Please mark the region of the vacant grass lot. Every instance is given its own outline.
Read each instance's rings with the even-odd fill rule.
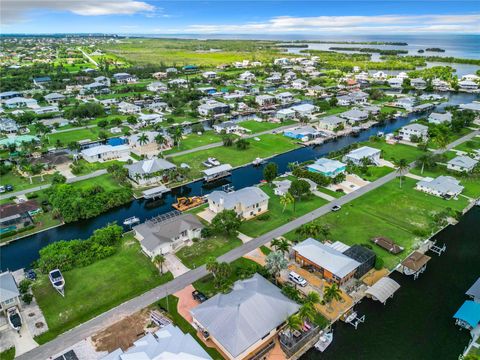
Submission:
[[[54,145],[58,140],[64,144],[68,144],[71,142],[75,142],[87,139],[89,139],[93,141],[98,139],[99,129],[97,126],[92,128],[84,128],[75,130],[71,130],[63,132],[48,134],[47,137],[50,144]]]
[[[409,163],[414,161],[424,153],[423,151],[413,146],[406,145],[402,144],[393,144],[395,145],[388,144],[382,140],[380,141],[372,141],[366,142],[359,144],[362,146],[368,146],[382,150],[381,157],[386,160],[396,163],[401,159],[406,159]]]
[[[93,178],[73,183],[71,185],[77,188],[89,188],[93,186],[98,185],[102,186],[105,190],[106,191],[116,190],[122,188],[112,177],[109,173],[104,175],[98,176]]]
[[[215,236],[197,242],[190,246],[184,247],[177,252],[176,255],[184,265],[192,269],[200,266],[206,263],[209,257],[218,257],[231,250],[241,245],[243,243],[238,238],[234,237]]]
[[[162,152],[166,155],[182,151],[198,148],[198,147],[214,143],[221,142],[223,138],[218,134],[213,131],[208,131],[200,135],[193,133],[188,135],[183,139],[181,140],[180,145],[173,148],[169,150]]]
[[[280,203],[280,196],[274,194],[273,188],[268,185],[264,185],[260,188],[270,197],[269,202],[268,211],[265,216],[269,218],[265,220],[254,219],[243,222],[239,230],[240,232],[252,237],[257,237],[274,229],[321,206],[325,205],[327,201],[312,194],[302,199],[297,199],[294,212],[293,204],[288,205],[283,211],[283,207]]]
[[[235,145],[228,147],[221,147],[200,151],[190,154],[182,155],[171,159],[177,164],[186,163],[191,166],[190,178],[197,178],[202,176],[201,171],[206,168],[201,164],[209,157],[216,157],[222,163],[228,163],[234,167],[250,163],[257,157],[264,158],[279,154],[299,147],[295,142],[281,135],[266,134],[259,136],[260,141],[256,141],[252,139],[248,140],[250,144],[249,148],[245,150],[238,150]]]
[[[359,171],[356,172],[357,175],[366,180],[371,182],[376,180],[396,170],[394,169],[389,167],[383,166],[369,166],[367,171],[365,172],[367,173],[362,173]]]
[[[141,252],[139,244],[130,236],[126,236],[119,251],[114,255],[88,266],[64,272],[66,284],[65,289],[65,297],[61,297],[51,285],[46,275],[40,276],[33,286],[33,292],[47,321],[50,330],[35,339],[40,343],[44,343],[64,332],[114,307],[155,287],[173,279],[171,273],[167,273],[161,276],[158,270],[146,256]]]
[[[116,160],[113,160],[104,162],[100,162],[90,163],[83,159],[81,159],[76,162],[77,168],[80,169],[80,172],[74,175],[78,176],[85,175],[102,169],[106,169],[111,165],[117,164],[122,166],[126,164],[127,163]]]
[[[472,153],[476,150],[480,149],[480,137],[477,136],[470,140],[461,144],[454,148],[457,150],[463,151],[468,153]]]
[[[464,128],[458,133],[450,134],[448,141],[450,143],[472,132],[472,130],[468,128]],[[429,140],[428,144],[429,148],[436,149],[437,149],[441,146],[439,146],[436,138],[433,138]]]
[[[48,184],[50,183],[52,175],[44,175],[42,182],[42,177],[37,175],[32,177],[32,183],[30,183],[30,178],[26,177],[22,177],[20,174],[11,171],[6,174],[0,175],[0,185],[4,186],[8,184],[13,186],[14,188],[13,190],[14,192]]]
[[[245,128],[251,131],[251,134],[253,134],[261,132],[275,129],[279,127],[287,126],[288,125],[294,124],[297,122],[290,120],[279,123],[264,122],[260,122],[253,120],[247,120],[249,121],[244,121],[239,124],[240,126]]]
[[[424,239],[438,227],[432,220],[435,214],[449,207],[455,210],[462,210],[467,204],[467,200],[463,198],[449,201],[423,193],[414,189],[417,180],[406,178],[403,182],[402,188],[399,187],[399,180],[395,179],[381,187],[366,194],[344,206],[341,211],[322,216],[318,221],[323,224],[328,224],[331,231],[330,239],[341,241],[349,245],[358,244],[370,244],[377,255],[385,260],[385,266],[391,269],[397,265],[403,258],[413,250],[417,242]],[[370,243],[370,239],[376,236],[387,236],[406,249],[397,257]],[[301,240],[297,234],[293,232],[286,235],[291,239]]]

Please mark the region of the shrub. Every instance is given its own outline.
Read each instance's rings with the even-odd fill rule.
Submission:
[[[376,270],[381,270],[384,266],[384,260],[382,258],[378,257],[376,257],[375,264],[374,266]]]
[[[31,283],[31,281],[27,279],[23,279],[22,282],[21,280],[18,287],[20,294],[24,294],[27,293],[30,287]]]
[[[270,215],[269,213],[266,213],[262,214],[258,216],[257,215],[257,220],[262,221],[266,221],[270,219]]]
[[[24,293],[26,294],[23,294],[21,298],[23,302],[27,304],[27,305],[31,303],[33,299],[33,295],[29,293]]]

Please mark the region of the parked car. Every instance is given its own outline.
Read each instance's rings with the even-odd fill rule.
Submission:
[[[339,205],[336,205],[332,206],[331,210],[335,212],[340,210],[341,208],[341,206]]]
[[[5,186],[0,186],[0,193],[4,193],[6,191]]]
[[[196,290],[192,292],[193,299],[194,299],[202,303],[206,301],[208,299],[206,295],[205,295],[201,292],[197,290]]]
[[[291,271],[288,276],[289,280],[290,280],[296,284],[301,286],[304,287],[308,284],[306,280],[294,271]]]
[[[5,190],[8,192],[15,190],[14,189],[13,185],[8,184],[6,185],[5,186]]]
[[[30,270],[25,270],[24,274],[26,279],[32,280],[36,280],[37,275],[36,274],[34,270],[32,269],[28,269]]]

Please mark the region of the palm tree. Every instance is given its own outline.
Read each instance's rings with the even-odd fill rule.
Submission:
[[[341,295],[341,291],[336,283],[333,283],[331,286],[327,286],[324,290],[324,299],[329,305],[331,309],[331,304],[333,300],[334,300],[338,301],[342,299]]]
[[[288,240],[284,239],[273,239],[271,243],[272,247],[274,247],[276,251],[278,251],[282,253],[283,254],[288,253],[290,246],[290,244]]]
[[[436,137],[437,143],[440,149],[445,149],[449,143],[449,139],[448,135],[444,134],[440,134]]]
[[[321,227],[318,223],[314,222],[310,222],[301,226],[301,227],[296,230],[296,232],[305,237],[316,238],[319,233],[321,229]]]
[[[305,303],[300,308],[298,312],[298,316],[302,321],[303,322],[307,321],[307,320],[311,322],[315,319],[316,311],[314,307],[312,305]]]
[[[219,263],[217,262],[216,258],[212,257],[210,257],[207,259],[206,266],[206,270],[212,274],[214,278],[216,277],[216,273],[219,267]]]
[[[294,203],[295,201],[294,197],[288,192],[281,196],[280,199],[280,204],[283,206],[282,213],[285,211],[287,205]]]
[[[160,150],[163,155],[163,147],[166,142],[166,137],[161,134],[157,134],[155,137],[155,139],[156,143],[160,146]]]
[[[319,292],[311,291],[305,296],[304,301],[305,304],[309,304],[312,306],[316,305],[316,304],[320,303],[320,297],[318,293]]]
[[[402,179],[405,173],[408,172],[409,168],[409,165],[406,159],[400,159],[398,163],[397,169],[396,171],[399,176],[400,180],[400,189],[402,186]]]
[[[148,141],[148,136],[144,133],[143,133],[138,137],[138,141],[140,145],[141,146],[145,145]]]
[[[326,239],[331,234],[330,227],[326,224],[322,224],[324,225],[320,225],[320,229],[319,231],[323,238]]]
[[[154,264],[158,267],[160,267],[161,274],[163,274],[163,264],[164,264],[166,260],[165,256],[161,255],[156,255],[153,260]]]
[[[285,328],[289,335],[288,334],[290,341],[291,339],[292,333],[297,330],[301,329],[302,325],[302,321],[300,317],[296,314],[293,314],[287,318],[285,324]]]

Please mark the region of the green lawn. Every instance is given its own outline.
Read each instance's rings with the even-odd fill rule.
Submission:
[[[153,288],[173,279],[171,273],[167,273],[161,276],[158,270],[152,263],[141,251],[139,244],[130,234],[124,240],[119,251],[112,256],[85,267],[63,272],[66,281],[65,292],[65,297],[61,297],[52,287],[46,275],[40,276],[33,286],[34,295],[47,321],[49,331],[35,339],[40,343],[44,343],[64,332],[112,308]]]
[[[240,232],[252,237],[257,237],[309,212],[328,203],[325,199],[320,198],[314,195],[310,195],[303,199],[296,201],[294,212],[293,205],[288,205],[283,211],[283,207],[280,203],[280,196],[274,194],[273,188],[268,185],[264,185],[260,188],[270,197],[269,202],[268,211],[265,216],[269,216],[269,218],[265,220],[254,219],[243,222],[239,230]]]
[[[251,134],[253,134],[265,131],[271,130],[296,123],[295,121],[290,120],[279,123],[264,122],[260,122],[253,120],[247,120],[249,121],[244,121],[239,124],[242,127],[247,129],[251,131]]]
[[[13,171],[11,171],[6,174],[0,176],[0,185],[4,186],[4,185],[8,184],[13,185],[14,189],[13,190],[14,192],[27,189],[38,186],[43,185],[49,184],[52,177],[52,175],[44,175],[42,182],[42,177],[37,175],[32,177],[32,183],[30,183],[30,179],[27,177],[23,177],[19,174]]]
[[[365,172],[367,173],[362,173],[359,171],[355,172],[356,174],[365,180],[372,182],[396,170],[394,169],[389,167],[383,166],[369,166],[367,171]]]
[[[400,260],[411,252],[417,242],[424,239],[439,226],[433,224],[433,215],[449,207],[455,210],[462,210],[467,204],[467,200],[463,198],[448,201],[413,189],[417,181],[406,177],[400,189],[398,178],[366,194],[346,205],[338,212],[330,213],[318,219],[320,223],[329,225],[331,232],[330,240],[341,241],[349,245],[358,244],[372,244],[369,239],[375,236],[387,236],[406,249],[397,257],[376,246],[372,246],[375,253],[385,261],[385,266],[391,269],[397,265]],[[289,239],[302,240],[294,231],[286,235]]]
[[[413,146],[406,145],[402,144],[387,144],[385,141],[382,140],[378,141],[370,141],[359,144],[363,146],[368,146],[382,150],[381,157],[386,160],[396,163],[401,159],[406,159],[409,163],[414,161],[424,153],[423,151]]]
[[[113,160],[104,162],[100,162],[90,163],[83,159],[79,160],[75,162],[75,167],[80,170],[79,172],[74,175],[78,176],[85,175],[102,169],[106,169],[111,165],[117,164],[122,166],[126,164],[126,162],[122,162],[117,160]]]
[[[267,134],[259,136],[260,141],[256,141],[252,139],[248,140],[250,144],[249,148],[245,150],[239,150],[234,145],[230,147],[220,147],[206,150],[202,150],[194,153],[171,158],[177,164],[186,163],[191,166],[190,178],[197,178],[202,176],[201,171],[206,168],[201,164],[209,157],[216,157],[222,163],[228,163],[234,167],[250,163],[257,157],[264,158],[268,157],[292,150],[299,146],[293,141],[279,134]]]
[[[218,134],[213,131],[206,131],[201,135],[195,134],[197,133],[192,133],[188,135],[180,142],[180,146],[176,146],[173,148],[164,152],[165,155],[171,154],[177,152],[193,149],[201,146],[213,143],[222,142],[222,137]]]
[[[473,153],[475,149],[476,150],[480,149],[480,137],[474,137],[474,138],[468,141],[461,144],[454,148],[457,150],[463,151],[469,153]]]
[[[106,191],[116,190],[122,188],[113,177],[109,174],[106,174],[99,176],[89,179],[76,182],[71,184],[73,186],[79,188],[89,188],[95,185],[99,185],[103,187]]]
[[[15,347],[13,347],[0,353],[0,360],[13,360],[15,357]]]
[[[34,228],[6,237],[0,238],[0,243],[9,241],[13,239],[17,239],[42,230],[48,229],[48,228],[62,224],[62,221],[58,219],[54,219],[49,211],[49,213],[42,212],[34,216],[35,226]]]
[[[474,130],[468,128],[464,128],[458,133],[451,133],[448,139],[449,144],[450,143],[468,134]],[[428,147],[432,149],[438,149],[439,147],[438,142],[437,144],[436,138],[431,138],[428,143]]]
[[[58,139],[61,143],[66,144],[83,140],[89,139],[93,141],[98,139],[98,135],[100,130],[97,126],[93,128],[85,128],[63,132],[57,133],[47,134],[46,136],[48,139],[50,144],[55,145]]]
[[[214,360],[223,360],[223,358],[218,352],[215,348],[211,348],[205,345],[197,336],[197,331],[193,327],[184,317],[179,314],[177,310],[178,304],[178,298],[172,295],[168,295],[168,296],[160,300],[157,305],[168,313],[170,317],[173,321],[175,325],[179,327],[185,334],[188,333],[201,345]]]
[[[222,236],[215,236],[197,242],[190,246],[184,247],[177,252],[176,255],[184,265],[192,269],[200,266],[206,263],[209,257],[218,257],[235,248],[242,244],[241,240],[235,237],[230,238]]]

